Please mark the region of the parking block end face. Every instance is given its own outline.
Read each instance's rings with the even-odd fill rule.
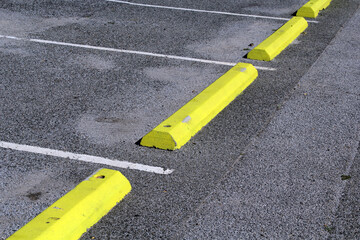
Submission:
[[[149,147],[153,147],[166,150],[174,150],[179,149],[184,145],[199,131],[251,84],[257,77],[258,73],[256,69],[253,65],[246,63],[239,63],[232,68],[185,105],[142,138],[140,145]]]
[[[131,191],[131,186],[129,181],[118,171],[107,169],[100,169],[94,174],[79,184],[71,191],[65,195],[8,238],[8,240],[66,240],[73,240],[77,239],[106,214]]]
[[[162,130],[163,126],[160,125],[151,131],[141,139],[140,145],[148,147],[154,147],[166,150],[175,150],[177,145],[174,139],[171,135],[170,130],[169,132],[166,128]]]
[[[330,5],[331,0],[311,0],[308,2],[297,11],[296,15],[302,17],[312,18],[316,18],[318,16],[319,12],[320,11],[326,8]]]
[[[273,59],[279,54],[292,42],[308,27],[307,21],[302,17],[294,17],[291,19],[274,33],[270,36],[248,53],[247,58],[256,60],[269,61]]]
[[[248,53],[247,58],[249,59],[265,61],[270,61],[276,56],[271,56],[268,48],[263,48],[259,45]]]

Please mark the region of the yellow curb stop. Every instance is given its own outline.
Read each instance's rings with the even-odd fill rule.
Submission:
[[[311,0],[304,5],[297,11],[296,16],[312,18],[316,18],[318,15],[320,10],[322,10],[326,8],[330,5],[331,0]]]
[[[82,182],[72,190],[61,198],[8,238],[8,240],[71,240],[78,239],[93,225],[105,215],[131,191],[131,186],[129,181],[118,171],[107,169],[101,169]]]
[[[248,53],[247,58],[256,60],[269,61],[273,59],[279,54],[292,42],[308,27],[307,21],[302,17],[294,17],[286,23],[274,33]]]
[[[245,63],[239,63],[232,68],[185,105],[147,134],[141,139],[140,145],[148,147],[153,147],[166,150],[173,150],[181,148],[187,142],[222,110],[242,92],[257,78],[258,73],[253,65]]]

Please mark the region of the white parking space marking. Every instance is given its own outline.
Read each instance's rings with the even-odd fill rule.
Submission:
[[[244,14],[227,12],[217,11],[204,10],[196,9],[185,8],[156,5],[149,4],[135,3],[126,1],[118,0],[107,0],[105,1],[111,2],[125,4],[136,6],[146,7],[157,8],[175,10],[187,11],[194,12],[204,13],[217,14],[234,16],[247,17],[255,18],[268,19],[285,21],[289,21],[290,19],[291,18],[286,18],[267,16],[256,15]],[[307,21],[313,23],[318,23],[318,21],[311,20]]]
[[[38,147],[34,146],[24,145],[0,141],[0,147],[2,148],[39,154],[50,156],[70,159],[80,161],[106,165],[121,168],[136,170],[153,173],[166,175],[170,174],[175,170],[171,169],[165,169],[161,167],[150,166],[136,163],[130,163],[132,162],[114,160],[101,157],[94,156],[82,154],[78,154],[64,151]]]
[[[11,36],[0,35],[0,38],[10,39],[20,41],[27,41],[31,42],[63,46],[74,47],[89,49],[105,51],[124,53],[142,55],[154,57],[159,57],[163,58],[181,60],[186,61],[199,62],[203,63],[230,66],[234,66],[238,63],[230,62],[226,62],[195,58],[170,55],[162,54],[147,52],[131,50],[119,49],[104,47],[95,46],[79,44],[62,42],[46,40],[38,39],[30,39]],[[277,69],[268,67],[255,66],[259,70],[263,70],[274,71]]]

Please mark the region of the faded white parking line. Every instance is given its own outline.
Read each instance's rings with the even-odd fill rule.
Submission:
[[[105,1],[111,2],[125,4],[136,6],[146,7],[157,8],[175,10],[187,11],[194,12],[204,13],[217,14],[233,16],[248,17],[255,18],[268,19],[285,21],[289,21],[290,19],[291,18],[286,18],[267,16],[255,15],[247,14],[233,13],[229,12],[215,11],[207,10],[193,9],[187,8],[175,7],[159,5],[147,4],[137,3],[119,0],[107,0]],[[318,21],[311,20],[307,21],[313,23],[318,23]]]
[[[123,161],[114,160],[101,157],[94,156],[82,154],[78,154],[64,151],[38,147],[34,146],[24,145],[0,141],[0,148],[10,149],[13,150],[39,154],[50,156],[57,157],[86,162],[106,165],[121,168],[137,170],[147,172],[166,175],[170,174],[175,170],[171,169],[165,169],[161,167],[158,167]]]
[[[211,60],[194,58],[171,55],[161,54],[148,52],[129,50],[122,49],[118,49],[88,45],[79,44],[62,42],[46,40],[39,39],[35,39],[21,38],[20,37],[0,35],[0,38],[10,39],[20,41],[27,41],[31,42],[63,46],[74,47],[89,49],[106,51],[124,53],[142,55],[154,57],[159,57],[163,58],[181,60],[186,61],[199,62],[203,63],[230,66],[234,66],[238,63],[228,62],[217,61]],[[254,67],[260,70],[265,70],[274,71],[277,69],[266,67],[256,66]]]

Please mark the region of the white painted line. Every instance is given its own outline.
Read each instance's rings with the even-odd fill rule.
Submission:
[[[140,164],[123,161],[113,160],[105,158],[94,156],[87,155],[83,154],[79,154],[57,150],[26,145],[23,145],[12,143],[0,141],[0,147],[2,148],[33,153],[63,158],[93,163],[107,165],[120,168],[130,169],[166,175],[170,174],[175,170],[171,169],[165,169],[161,167],[157,167]]]
[[[286,18],[267,16],[256,15],[244,14],[227,12],[215,11],[206,10],[194,9],[175,7],[166,6],[158,5],[147,4],[128,2],[129,1],[115,0],[107,0],[105,1],[111,2],[125,4],[136,6],[148,7],[155,8],[167,9],[176,10],[186,11],[195,12],[206,13],[217,14],[234,16],[247,17],[257,18],[268,19],[285,21],[289,21],[290,19],[291,18]],[[313,23],[318,23],[318,21],[311,20],[307,21]]]
[[[258,70],[272,71],[276,71],[278,69],[274,68],[268,67],[257,66],[253,66]]]
[[[188,57],[184,57],[172,55],[161,54],[148,52],[129,50],[122,49],[118,49],[103,47],[87,45],[70,43],[53,41],[48,40],[23,38],[11,36],[0,35],[0,38],[2,38],[21,41],[26,41],[47,44],[56,45],[81,48],[97,50],[115,52],[133,54],[149,56],[154,57],[159,57],[163,58],[180,60],[187,61],[198,62],[210,64],[213,64],[229,66],[234,66],[238,63],[228,62],[217,61],[211,60],[194,58]],[[265,70],[274,71],[277,69],[272,68],[262,67],[255,67],[260,70]]]

